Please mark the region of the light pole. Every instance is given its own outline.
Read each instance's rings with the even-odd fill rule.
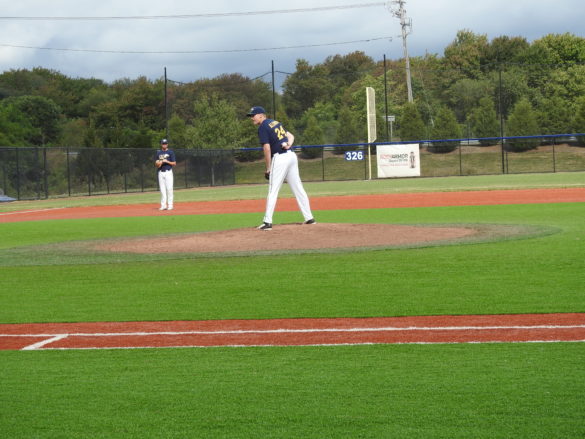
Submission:
[[[404,7],[406,0],[395,0],[388,3],[387,7],[394,16],[400,19],[400,21],[402,32],[403,49],[405,60],[406,77],[408,98],[408,102],[413,102],[413,97],[411,81],[410,63],[409,58],[406,39],[412,30],[412,19],[406,17],[406,11]],[[398,10],[393,10],[389,4],[395,4],[399,6]]]

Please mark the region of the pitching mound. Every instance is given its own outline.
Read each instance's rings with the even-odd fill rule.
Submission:
[[[311,225],[293,224],[275,225],[271,231],[261,231],[251,228],[173,236],[168,236],[159,239],[149,238],[132,239],[97,244],[96,249],[117,252],[146,254],[165,253],[222,253],[263,252],[280,252],[284,250],[308,250],[363,247],[364,248],[411,246],[434,242],[459,240],[489,233],[477,227],[395,225],[391,224],[345,224],[319,223]]]

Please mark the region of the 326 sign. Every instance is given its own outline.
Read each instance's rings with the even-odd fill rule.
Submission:
[[[345,152],[345,160],[348,161],[359,161],[364,160],[364,152],[362,151],[349,151]]]

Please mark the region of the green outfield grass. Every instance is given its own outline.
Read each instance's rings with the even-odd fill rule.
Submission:
[[[581,438],[585,436],[585,346],[581,343],[535,343],[529,344],[351,346],[325,347],[166,349],[84,351],[0,352],[0,431],[9,438],[182,438],[186,437],[273,438]],[[314,317],[353,317],[460,314],[585,312],[585,203],[546,204],[325,211],[315,212],[318,222],[422,224],[512,224],[538,231],[528,236],[486,242],[371,251],[206,257],[156,257],[151,260],[111,259],[84,254],[84,260],[70,260],[78,241],[204,231],[254,226],[262,213],[48,221],[0,224],[0,323]],[[512,188],[585,186],[584,173],[555,174],[307,184],[309,195],[438,190],[483,190]],[[97,204],[130,204],[158,199],[157,193],[120,196],[11,203],[1,209]],[[264,197],[265,185],[177,192],[180,201]],[[277,213],[278,222],[300,221],[299,212]]]
[[[524,438],[539,439],[583,437],[584,351],[581,343],[560,344],[410,345],[337,347],[172,349],[44,352],[1,352],[3,374],[0,395],[0,424],[4,437],[17,438],[316,438],[458,438],[465,439]]]

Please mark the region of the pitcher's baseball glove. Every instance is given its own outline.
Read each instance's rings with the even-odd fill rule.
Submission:
[[[268,180],[269,180],[270,176],[270,172],[268,171],[267,170],[264,174],[265,179]]]
[[[158,169],[159,168],[162,166],[162,160],[157,160],[155,161],[155,165]]]

